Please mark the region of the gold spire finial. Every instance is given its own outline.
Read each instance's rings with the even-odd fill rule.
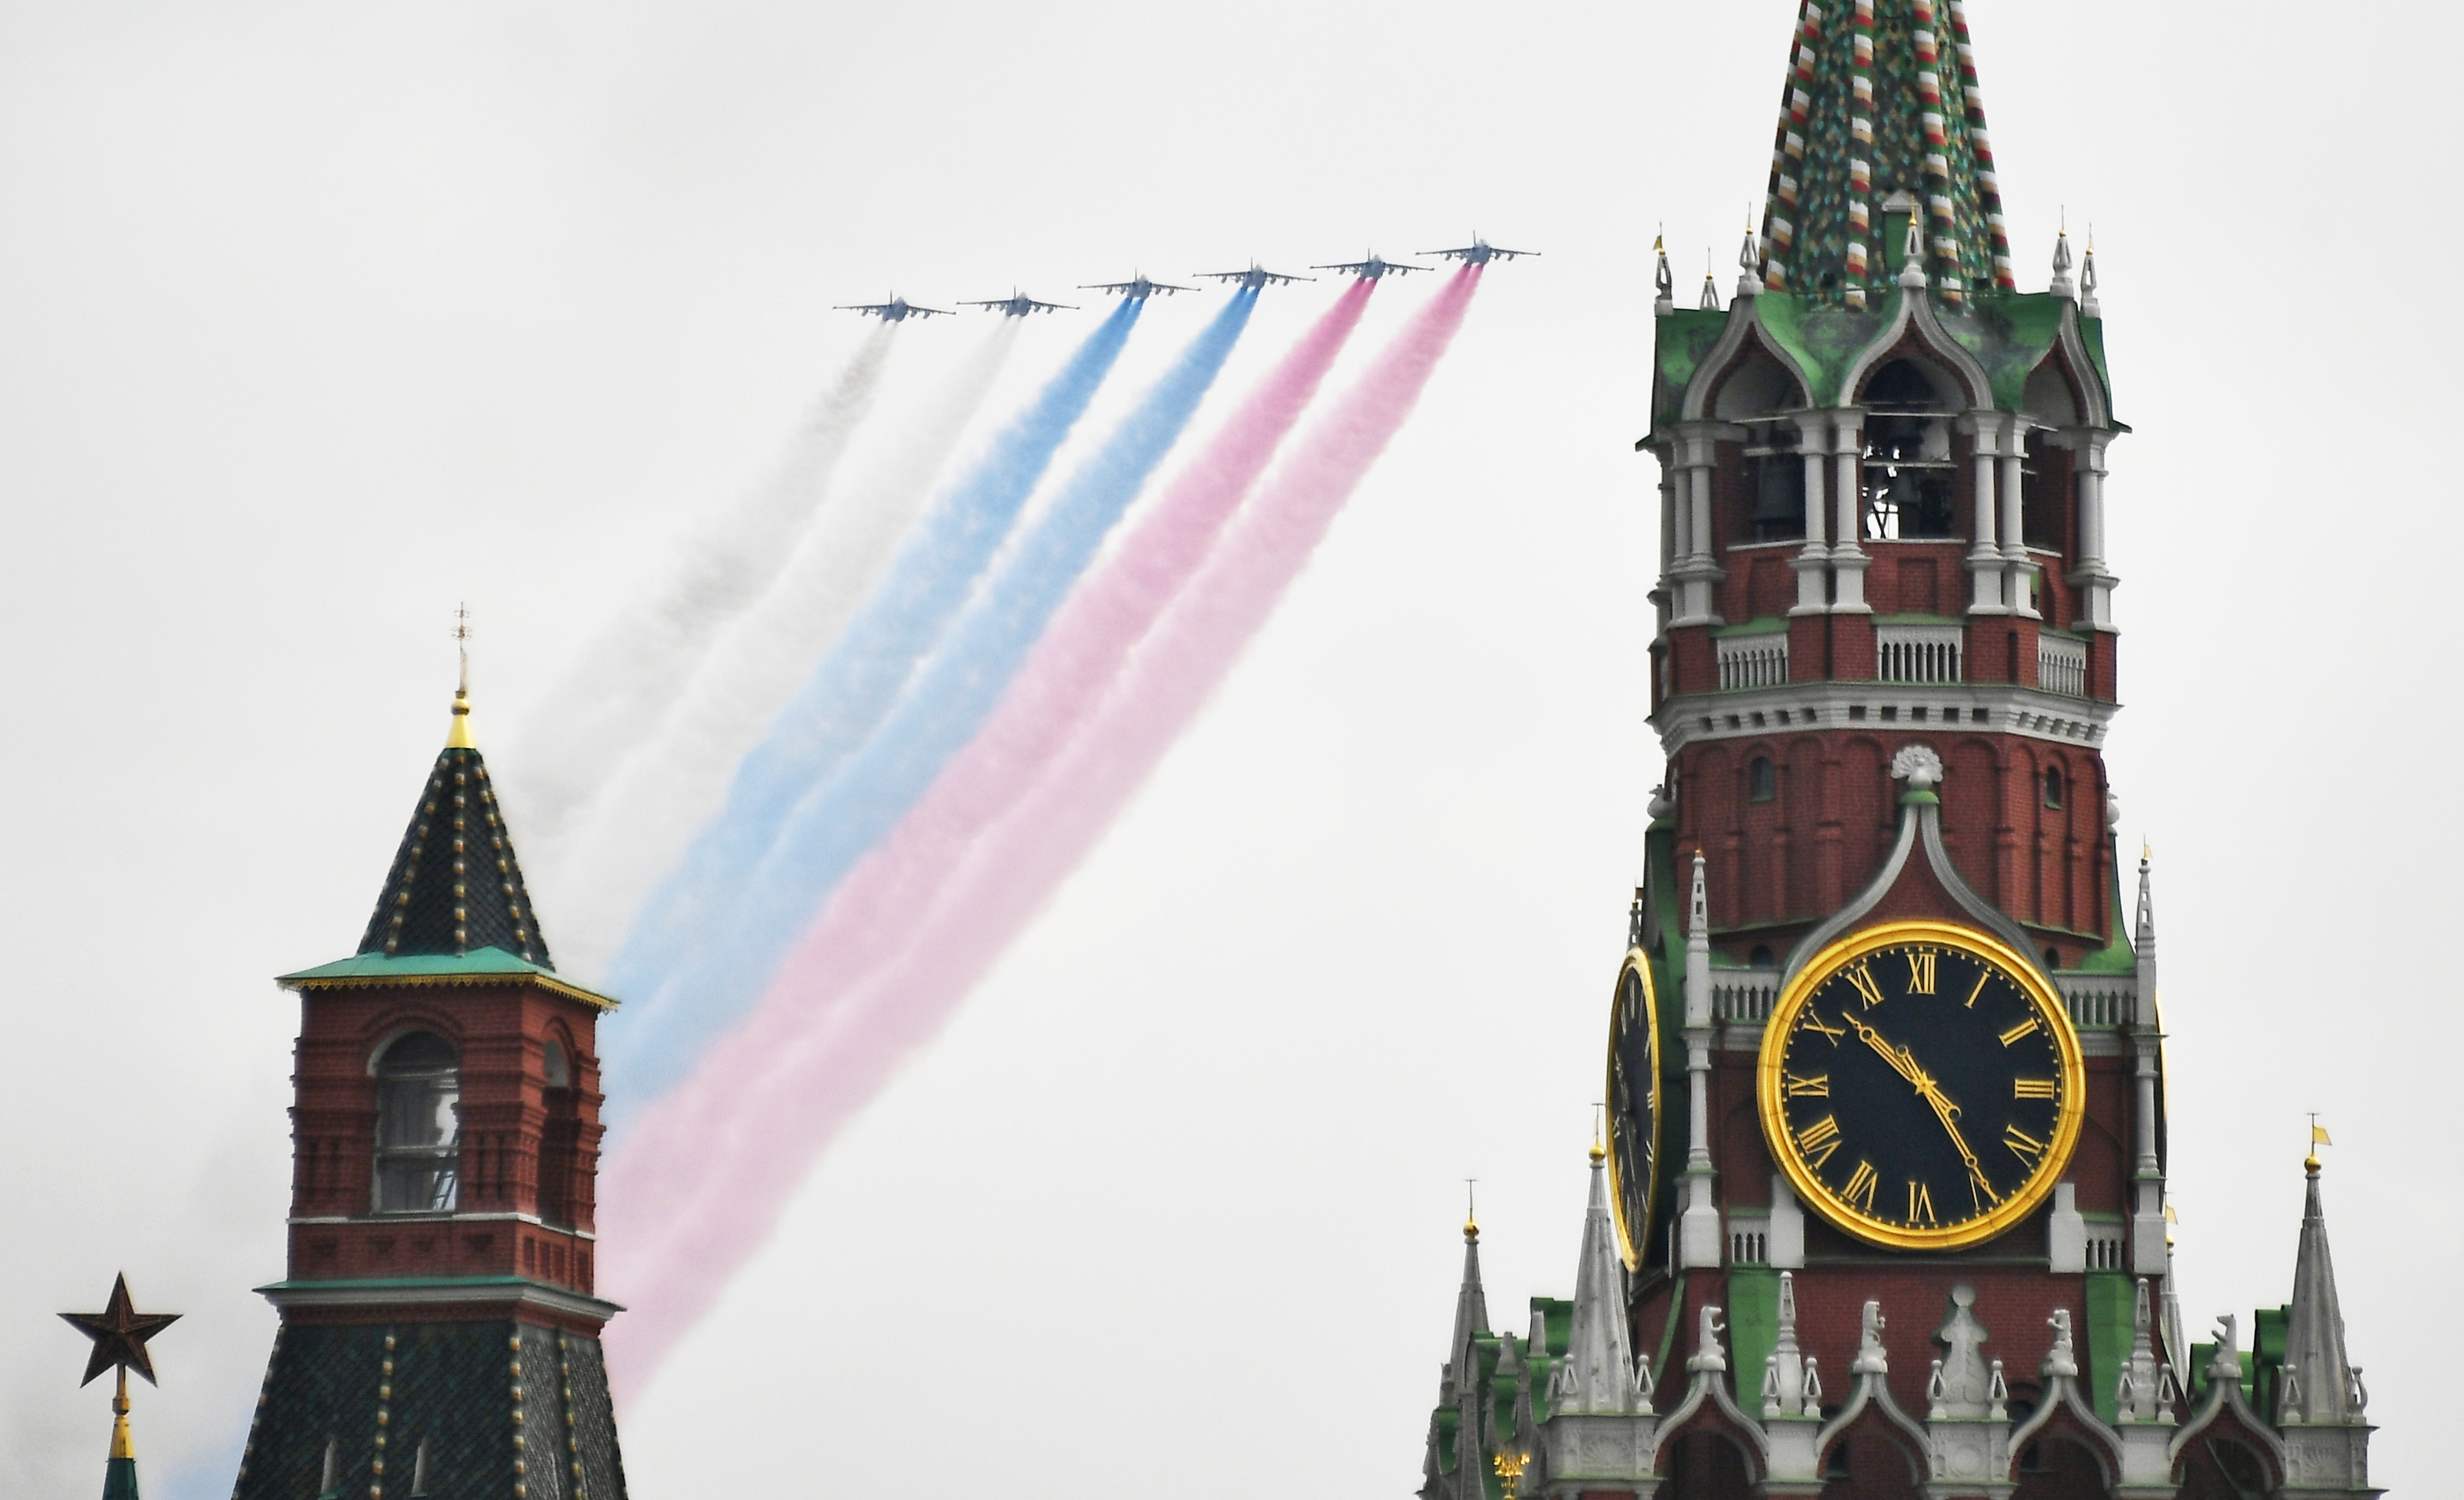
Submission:
[[[130,1407],[126,1380],[126,1366],[119,1368],[116,1393],[112,1405],[115,1418],[109,1459],[135,1459],[128,1417]]]
[[[2319,1145],[2333,1145],[2329,1133],[2318,1124],[2318,1114],[2312,1111],[2309,1114],[2311,1132],[2310,1151],[2304,1161],[2305,1172],[2312,1178],[2319,1176],[2323,1164],[2316,1152]]]
[[[456,641],[459,659],[459,671],[447,748],[475,749],[470,726],[468,639],[471,633],[467,605],[457,605],[454,616],[453,637]]]
[[[1479,1233],[1476,1213],[1476,1179],[1466,1178],[1466,1219],[1463,1228],[1464,1237],[1467,1243],[1476,1243]]]
[[[1589,1154],[1591,1161],[1596,1166],[1604,1161],[1606,1155],[1603,1127],[1604,1104],[1595,1102],[1593,1138]]]

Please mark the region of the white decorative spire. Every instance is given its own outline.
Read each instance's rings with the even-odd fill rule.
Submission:
[[[2093,229],[2091,225],[2081,267],[2079,310],[2083,317],[2101,317],[2101,306],[2098,297],[2098,277]]]
[[[1808,1360],[1803,1357],[1796,1337],[1797,1307],[1792,1271],[1782,1270],[1778,1277],[1776,1335],[1766,1384],[1763,1415],[1766,1419],[1799,1416],[1804,1411]]]
[[[1898,284],[1904,288],[1920,290],[1927,285],[1927,277],[1920,210],[1912,205],[1909,212],[1903,246],[1904,262],[1898,277]]]
[[[2153,1310],[2150,1282],[2143,1277],[2137,1281],[2133,1315],[2133,1345],[2130,1357],[2117,1380],[2116,1405],[2123,1420],[2136,1423],[2169,1422],[2171,1416],[2165,1401],[2165,1384],[2155,1348]]]
[[[2287,1315],[2283,1367],[2285,1381],[2278,1418],[2280,1423],[2356,1423],[2362,1419],[2358,1381],[2349,1361],[2321,1195],[2319,1159],[2314,1153],[2306,1161],[2305,1205],[2299,1245],[2293,1293]]]
[[[1990,1366],[1981,1352],[1989,1334],[1972,1312],[1977,1295],[1974,1286],[1960,1282],[1949,1290],[1950,1312],[1935,1336],[1945,1347],[1945,1357],[1937,1363],[1939,1388],[1932,1394],[1938,1411],[1929,1415],[1958,1419],[1977,1419],[1987,1415],[1990,1396]]]
[[[1473,1352],[1476,1340],[1487,1334],[1485,1303],[1479,1257],[1477,1218],[1468,1212],[1463,1230],[1465,1247],[1463,1277],[1445,1371],[1450,1395],[1469,1390],[1478,1379],[1477,1356]]]
[[[1749,217],[1738,257],[1740,272],[1736,294],[1740,298],[1753,298],[1764,290],[1759,241]]]
[[[2048,290],[2050,295],[2071,300],[2077,300],[2077,290],[2071,275],[2073,261],[2065,225],[2058,231],[2052,265],[2052,276]]]
[[[1655,236],[1654,251],[1656,261],[1654,280],[1656,290],[1655,316],[1661,317],[1669,316],[1674,310],[1674,288],[1673,274],[1664,245],[1664,232]]]
[[[1582,1414],[1631,1414],[1638,1408],[1633,1357],[1627,1325],[1622,1263],[1610,1212],[1605,1180],[1605,1150],[1596,1140],[1592,1149],[1590,1194],[1578,1265],[1569,1343],[1557,1374],[1556,1411]]]

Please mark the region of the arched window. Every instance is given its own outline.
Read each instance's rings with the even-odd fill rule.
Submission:
[[[2049,767],[2043,772],[2042,786],[2043,805],[2048,808],[2057,809],[2063,807],[2064,782],[2061,770],[2057,767]]]
[[[1750,802],[1765,802],[1774,800],[1776,793],[1775,769],[1769,757],[1756,756],[1750,762],[1749,768],[1749,793]]]
[[[1767,945],[1755,945],[1750,952],[1749,962],[1751,967],[1761,969],[1773,967],[1775,961],[1772,950]]]
[[[571,1069],[568,1055],[561,1040],[552,1036],[545,1044],[543,1064],[544,1085],[551,1089],[564,1089],[572,1086]]]
[[[458,1180],[458,1056],[451,1045],[434,1033],[422,1031],[406,1034],[387,1047],[377,1064],[378,1114],[376,1136],[375,1206],[380,1213],[449,1212],[455,1207]]]

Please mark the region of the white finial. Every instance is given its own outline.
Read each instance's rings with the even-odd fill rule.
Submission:
[[[1821,1411],[1822,1388],[1818,1374],[1817,1357],[1808,1356],[1805,1360],[1805,1394],[1803,1415],[1810,1418],[1820,1417]]]
[[[2098,298],[2099,279],[2096,265],[2096,252],[2093,227],[2091,224],[2081,267],[2080,300],[2079,304],[2081,315],[2087,317],[2101,317],[2101,307]]]
[[[1634,1373],[1635,1392],[1637,1399],[1637,1411],[1647,1416],[1653,1412],[1652,1397],[1657,1383],[1649,1352],[1643,1352],[1637,1357]]]
[[[2073,263],[2071,251],[2067,238],[2066,220],[2058,232],[2052,263],[2053,273],[2049,288],[2050,295],[2075,300],[2077,296],[2076,288],[2070,274]]]
[[[1923,289],[1927,284],[1921,212],[1913,204],[1910,209],[1903,244],[1903,264],[1897,281],[1903,288]]]
[[[1655,237],[1654,250],[1656,260],[1654,278],[1656,292],[1655,316],[1667,316],[1674,311],[1673,289],[1673,275],[1665,249],[1663,230]]]
[[[1740,273],[1736,294],[1742,298],[1755,297],[1763,292],[1760,247],[1749,211],[1738,258]]]
[[[1997,1422],[2008,1421],[2007,1404],[2009,1394],[2002,1361],[1997,1358],[1991,1361],[1989,1391],[1988,1420]]]
[[[1705,276],[1699,305],[1702,310],[1718,310],[1720,306],[1713,271],[1713,252],[1706,246],[1705,256]]]
[[[2074,1343],[2071,1314],[2067,1309],[2056,1309],[2047,1321],[2055,1331],[2055,1339],[2041,1372],[2047,1379],[2077,1378],[2079,1374]]]

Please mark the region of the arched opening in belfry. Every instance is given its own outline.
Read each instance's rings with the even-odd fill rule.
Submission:
[[[1901,357],[1882,365],[1867,383],[1860,403],[1864,410],[1863,430],[1864,538],[1877,540],[1942,539],[1955,536],[1956,466],[1951,448],[1953,418],[1960,407],[1951,383],[1916,359]]]
[[[1793,413],[1805,407],[1798,381],[1768,354],[1757,354],[1738,368],[1721,385],[1714,414],[1745,429],[1744,448],[1747,505],[1743,540],[1751,542],[1796,540],[1806,537],[1806,486],[1801,425]]]
[[[408,1032],[388,1044],[375,1065],[378,1101],[375,1151],[375,1210],[385,1213],[451,1212],[456,1205],[459,1182],[459,1059],[453,1045],[434,1033],[425,1030]]]

